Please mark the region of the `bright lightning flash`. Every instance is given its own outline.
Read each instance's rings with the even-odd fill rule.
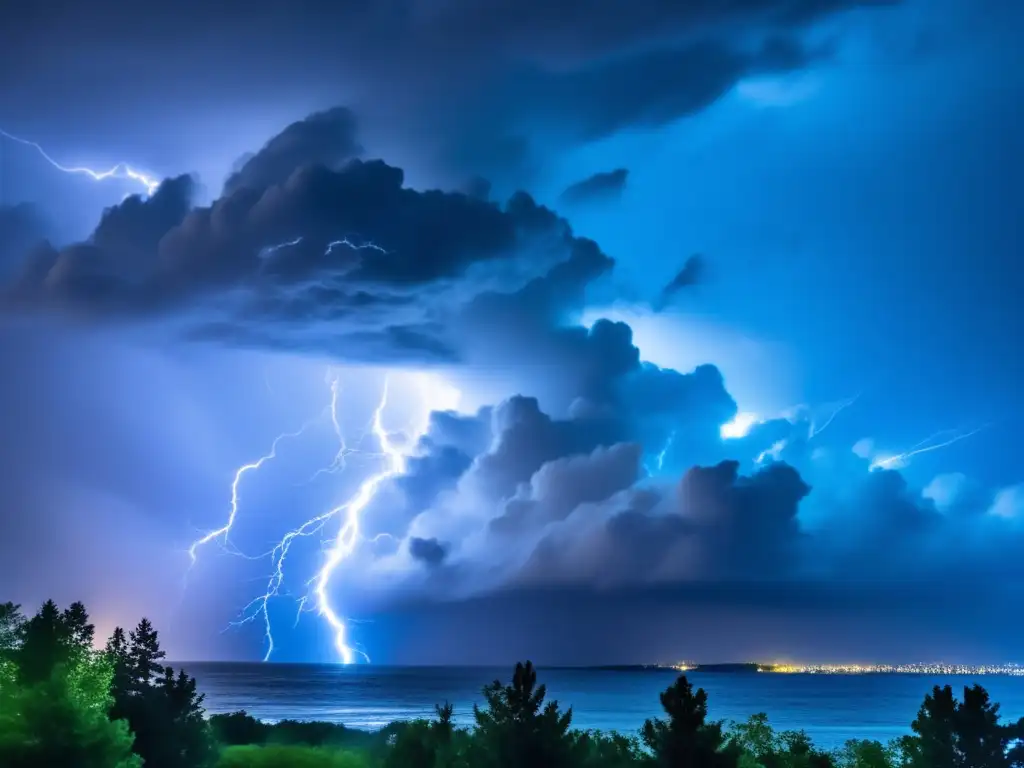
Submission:
[[[343,664],[353,664],[357,653],[369,662],[368,655],[348,644],[346,621],[331,604],[329,590],[331,578],[342,562],[352,555],[361,539],[361,516],[385,481],[406,471],[405,445],[398,445],[383,424],[384,413],[388,405],[389,383],[385,380],[381,398],[374,412],[370,426],[379,446],[379,451],[370,453],[347,446],[339,418],[340,381],[329,369],[327,377],[331,390],[331,402],[327,410],[339,447],[332,463],[315,474],[312,479],[323,473],[334,474],[345,469],[347,456],[357,453],[385,460],[384,467],[364,480],[351,498],[312,518],[285,534],[270,551],[255,557],[248,556],[234,549],[231,553],[253,560],[269,558],[273,565],[264,593],[250,601],[241,611],[241,617],[233,626],[262,620],[266,642],[265,662],[270,659],[275,647],[269,611],[270,600],[280,596],[285,579],[285,564],[292,545],[300,539],[322,533],[328,523],[340,516],[342,523],[338,535],[328,543],[325,562],[308,584],[312,592],[299,600],[296,622],[306,609],[308,601],[316,604],[314,610],[327,622],[333,632],[335,646]],[[230,514],[225,525],[195,541],[188,551],[194,564],[200,547],[222,536],[226,544],[239,512],[239,485],[244,474],[257,470],[276,455],[278,444],[284,439],[301,435],[313,421],[295,432],[279,435],[266,455],[237,469],[232,485]],[[432,406],[426,409],[424,421],[405,435],[409,446],[428,430],[430,411],[456,409],[462,393],[428,374],[419,374],[414,377],[426,403]],[[391,534],[378,534],[373,541]]]
[[[331,576],[341,562],[351,555],[360,537],[361,514],[374,498],[382,483],[405,471],[405,455],[393,444],[390,433],[383,427],[383,412],[387,405],[388,395],[388,383],[385,379],[382,397],[374,413],[372,428],[386,459],[385,467],[365,480],[351,499],[327,513],[329,517],[344,512],[344,523],[329,552],[325,563],[315,580],[316,584],[314,592],[318,611],[334,630],[336,648],[344,664],[352,664],[356,651],[347,643],[347,629],[345,621],[331,605],[328,592]]]
[[[898,469],[907,466],[914,456],[944,448],[975,435],[987,427],[989,425],[984,425],[975,429],[965,432],[958,430],[946,430],[938,432],[919,442],[903,453],[876,457],[869,466],[869,471]]]
[[[225,524],[221,527],[206,534],[193,542],[188,551],[192,566],[196,562],[198,549],[204,545],[222,536],[224,544],[228,545],[229,535],[237,518],[239,507],[239,488],[243,476],[262,467],[265,463],[275,458],[279,444],[286,439],[299,437],[308,429],[312,422],[307,422],[298,430],[293,432],[280,434],[274,440],[268,453],[256,460],[241,466],[236,470],[231,487],[231,498],[229,515]]]
[[[144,188],[147,196],[151,196],[160,185],[161,181],[150,175],[137,170],[124,163],[120,163],[105,171],[98,171],[84,166],[66,166],[58,162],[44,150],[40,144],[14,135],[0,129],[0,136],[34,149],[52,166],[59,171],[74,175],[85,175],[98,182],[113,179],[127,180],[140,185]]]

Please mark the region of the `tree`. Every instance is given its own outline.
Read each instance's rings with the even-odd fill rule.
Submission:
[[[79,768],[136,768],[142,763],[131,753],[132,737],[125,722],[110,719],[112,667],[106,657],[91,650],[92,629],[83,605],[75,604],[62,614],[51,600],[15,634],[24,639],[11,653],[12,661],[25,665],[4,684],[0,684],[0,764],[8,768],[35,766],[75,766]],[[5,627],[16,624],[11,611],[5,607]]]
[[[144,760],[146,768],[202,768],[212,762],[214,757],[209,729],[204,719],[203,696],[197,692],[195,680],[182,671],[175,675],[174,670],[159,663],[166,655],[160,646],[158,634],[148,619],[143,618],[126,639],[123,629],[117,627],[107,642],[105,654],[113,669],[111,690],[114,696],[114,715],[126,718],[135,737],[134,751]]]
[[[702,688],[695,691],[684,675],[659,696],[662,706],[668,716],[668,720],[650,719],[645,722],[641,732],[641,739],[652,755],[657,764],[666,768],[737,768],[741,751],[738,746],[727,741],[721,723],[707,722],[707,694]]]
[[[1007,768],[1024,765],[1024,751],[1016,742],[1024,737],[1024,719],[1009,724],[1000,723],[999,705],[992,703],[986,690],[978,685],[964,688],[964,698],[961,703],[955,697],[949,685],[943,687],[935,686],[932,692],[926,696],[916,718],[911,725],[914,735],[902,738],[900,745],[909,768]]]
[[[468,741],[465,732],[455,730],[453,717],[455,708],[447,702],[443,705],[435,705],[436,719],[432,720],[421,719],[404,723],[394,730],[390,748],[385,755],[384,768],[450,768],[467,765],[466,749]]]
[[[536,686],[536,671],[530,661],[516,665],[511,685],[506,686],[497,680],[482,690],[487,704],[484,710],[474,704],[474,717],[477,728],[473,741],[477,753],[473,762],[500,768],[552,768],[569,765],[579,756],[578,741],[569,731],[572,715],[571,709],[561,713],[556,700],[544,704],[546,689],[544,685]]]
[[[876,740],[849,740],[835,752],[833,760],[837,768],[895,768],[899,765],[898,750],[892,745],[887,746]]]
[[[10,602],[0,604],[0,689],[5,685],[11,685],[17,676],[15,654],[20,645],[25,623],[25,619],[20,610],[20,606]]]
[[[589,731],[579,734],[581,757],[581,765],[585,768],[638,768],[647,756],[642,752],[638,738],[614,732]]]
[[[142,618],[136,628],[130,632],[130,642],[127,655],[127,665],[131,688],[135,691],[142,691],[151,684],[155,678],[163,674],[163,667],[160,662],[165,658],[166,654],[160,647],[158,633],[147,618]]]
[[[225,746],[246,745],[260,745],[266,742],[268,726],[243,710],[232,713],[214,715],[210,717],[209,722],[213,735],[217,742]]]

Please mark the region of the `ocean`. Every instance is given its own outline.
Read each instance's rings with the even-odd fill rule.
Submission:
[[[412,668],[360,666],[221,663],[184,663],[183,667],[196,678],[209,714],[243,711],[266,721],[289,719],[332,721],[359,728],[374,729],[396,720],[432,716],[435,703],[453,702],[458,723],[471,724],[473,703],[482,703],[481,687],[495,679],[510,681],[511,669],[423,667]],[[924,696],[935,685],[951,684],[959,696],[963,686],[980,682],[1000,706],[1004,718],[1024,717],[1024,677],[989,675],[976,677],[905,674],[818,675],[743,672],[689,672],[688,679],[708,692],[711,718],[739,721],[763,711],[776,729],[805,729],[820,747],[832,748],[852,738],[889,739],[907,733]],[[676,679],[673,670],[538,669],[538,681],[547,685],[547,697],[572,708],[574,727],[629,732],[637,730],[646,718],[661,714],[658,694]]]

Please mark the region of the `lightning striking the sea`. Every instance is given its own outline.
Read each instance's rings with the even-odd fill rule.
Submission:
[[[345,438],[340,416],[341,379],[329,368],[325,381],[330,385],[331,398],[321,417],[328,416],[338,447],[331,463],[314,474],[307,483],[320,476],[340,474],[347,468],[347,458],[355,453],[384,463],[361,482],[352,496],[290,530],[267,552],[254,556],[243,553],[227,541],[239,515],[239,489],[243,476],[260,468],[275,457],[281,440],[302,435],[315,420],[308,422],[298,431],[278,435],[267,454],[236,469],[232,484],[230,512],[226,524],[194,541],[188,552],[194,565],[200,547],[220,538],[230,553],[248,560],[270,559],[271,567],[264,591],[242,607],[239,618],[228,626],[236,627],[254,622],[262,624],[265,650],[263,660],[268,661],[275,652],[275,634],[271,619],[271,603],[276,598],[285,596],[286,562],[296,542],[314,536],[322,536],[328,525],[338,518],[340,524],[337,536],[326,541],[321,566],[305,584],[309,592],[298,598],[295,622],[306,612],[316,612],[329,626],[334,639],[334,646],[342,664],[353,664],[358,656],[369,663],[368,655],[351,644],[348,635],[348,621],[332,603],[330,589],[332,578],[342,563],[352,555],[362,540],[362,515],[385,482],[405,471],[408,447],[414,446],[429,425],[429,415],[433,408],[426,407],[423,421],[397,433],[385,428],[384,421],[391,389],[387,378],[367,431],[353,444],[357,446],[372,433],[378,449],[366,451],[349,445]],[[414,380],[425,405],[443,409],[455,408],[459,392],[428,375],[416,374]],[[391,534],[378,534],[368,539],[375,542]]]
[[[341,562],[353,553],[360,536],[361,514],[373,499],[382,483],[388,479],[405,472],[405,456],[393,443],[390,434],[383,425],[383,413],[388,401],[388,380],[385,381],[381,399],[374,413],[372,429],[379,442],[381,450],[386,457],[386,463],[383,469],[363,481],[356,493],[351,499],[328,513],[332,515],[345,511],[345,521],[328,554],[326,561],[316,579],[315,596],[319,614],[334,628],[335,646],[344,664],[351,664],[357,651],[348,644],[346,622],[331,605],[328,590],[331,576]]]
[[[160,185],[161,181],[151,175],[140,171],[122,162],[105,171],[99,171],[85,166],[66,166],[58,162],[38,143],[17,136],[0,129],[0,136],[33,149],[54,168],[65,173],[75,175],[84,175],[98,182],[114,179],[129,181],[141,186],[145,191],[146,196],[151,196]]]

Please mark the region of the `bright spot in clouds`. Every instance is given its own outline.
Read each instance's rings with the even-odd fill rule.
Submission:
[[[735,416],[733,420],[721,426],[720,431],[722,439],[732,439],[745,437],[750,432],[751,428],[760,422],[760,418],[757,414],[750,412],[740,412]]]

